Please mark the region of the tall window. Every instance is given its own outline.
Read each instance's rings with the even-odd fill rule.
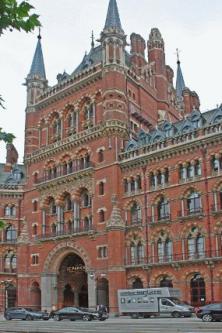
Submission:
[[[172,260],[172,242],[171,240],[167,238],[166,240],[160,239],[158,241],[157,245],[158,257],[158,261],[161,262],[168,262]]]
[[[104,161],[104,152],[101,148],[98,153],[98,162],[100,163]]]
[[[104,195],[104,182],[100,182],[99,185],[99,195]]]
[[[105,211],[104,210],[100,210],[99,213],[99,222],[102,223],[105,221]]]
[[[7,227],[5,232],[6,234],[6,240],[7,242],[14,241],[16,240],[17,236],[17,232],[14,226],[13,225],[9,225],[11,226]]]
[[[57,211],[56,204],[55,205],[55,200],[52,198],[50,201],[49,205],[50,209],[51,210],[49,210],[51,215],[55,215]]]
[[[130,212],[131,216],[131,223],[134,224],[138,224],[142,222],[142,215],[140,206],[136,203],[135,202],[131,208]]]
[[[188,258],[192,259],[205,257],[204,256],[205,252],[205,241],[204,236],[203,236],[200,234],[194,235],[196,234],[191,233],[188,238]]]
[[[199,193],[194,192],[190,194],[187,199],[187,204],[188,214],[193,214],[201,212],[201,198]]]
[[[5,216],[11,216],[11,207],[9,206],[5,206],[5,208],[4,212]]]
[[[170,218],[169,217],[169,203],[167,199],[162,197],[158,203],[157,208],[157,210],[158,220],[162,220]]]
[[[91,205],[91,200],[89,195],[87,191],[85,193],[84,191],[82,195],[81,196],[81,202],[83,207],[90,207]]]
[[[5,255],[4,260],[4,271],[7,272],[16,272],[17,266],[16,255],[11,251],[10,251]]]
[[[144,258],[144,247],[142,243],[140,242],[137,244],[136,245],[133,241],[130,246],[131,263],[139,264],[143,262]]]

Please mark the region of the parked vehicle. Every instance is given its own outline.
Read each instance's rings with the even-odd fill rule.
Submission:
[[[49,319],[49,315],[47,312],[37,311],[30,308],[26,308],[18,307],[16,308],[9,308],[5,310],[4,315],[5,319],[7,320],[16,319],[27,320],[31,320],[40,319],[47,320]]]
[[[205,322],[217,321],[221,321],[222,319],[222,303],[212,303],[214,304],[209,304],[195,309],[196,316],[201,319]]]
[[[54,320],[59,321],[65,319],[73,320],[78,320],[78,319],[86,321],[97,320],[103,321],[107,319],[109,314],[105,313],[102,314],[87,308],[67,307],[65,307],[55,312],[52,314]]]
[[[120,314],[125,315],[129,315],[133,318],[137,318],[142,317],[147,318],[151,316],[169,315],[173,317],[191,317],[194,308],[180,301],[180,290],[172,288],[163,287],[161,288],[135,289],[118,290],[118,300],[119,310]]]

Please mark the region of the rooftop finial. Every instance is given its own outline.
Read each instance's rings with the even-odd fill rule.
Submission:
[[[39,27],[39,33],[37,37],[40,41],[42,37],[41,36],[41,27]]]
[[[177,47],[176,51],[177,59],[177,64],[181,63],[180,62],[180,52],[181,52]]]
[[[91,46],[93,49],[95,45],[94,38],[94,33],[92,30],[91,41]]]
[[[184,88],[185,88],[185,84],[181,68],[180,64],[180,60],[179,56],[180,52],[179,49],[176,49],[177,59],[177,72],[176,89],[176,93],[177,97],[182,97],[182,93]]]

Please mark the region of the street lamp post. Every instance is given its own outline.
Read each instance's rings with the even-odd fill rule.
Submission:
[[[11,285],[12,281],[13,280],[7,279],[9,280],[0,280],[0,285],[2,288],[2,303],[3,311],[5,311],[8,306],[8,301],[6,291],[7,293],[7,288]]]

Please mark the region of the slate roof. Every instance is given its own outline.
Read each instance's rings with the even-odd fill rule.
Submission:
[[[177,64],[178,65],[177,68],[177,72],[176,89],[176,93],[177,97],[182,97],[182,93],[185,87],[185,84],[181,68],[180,63],[180,61],[178,61]]]
[[[126,151],[134,150],[146,145],[150,145],[156,142],[160,142],[165,140],[168,138],[177,136],[194,131],[200,128],[213,124],[222,123],[222,103],[221,106],[215,109],[202,113],[197,110],[193,110],[191,114],[184,119],[174,123],[169,122],[165,121],[159,126],[155,129],[151,130],[150,132],[146,132],[142,130],[138,133],[139,134],[127,143]]]
[[[91,49],[89,53],[90,54],[85,54],[82,61],[78,67],[76,68],[72,74],[75,75],[79,73],[85,69],[98,64],[102,62],[102,47],[101,45]]]
[[[15,165],[12,170],[11,172],[5,172],[4,170],[5,164],[1,163],[0,164],[0,185],[20,185],[24,184],[25,180],[25,169],[24,165],[20,164]],[[20,177],[18,176],[19,174],[20,176]]]
[[[119,13],[117,4],[116,0],[110,0],[105,24],[104,30],[112,28],[116,28],[120,30],[122,30],[122,28]]]
[[[42,49],[41,42],[41,38],[42,37],[38,36],[38,40],[35,52],[32,63],[31,68],[29,74],[29,76],[34,76],[36,75],[40,77],[41,78],[46,80],[46,76],[44,62]]]

